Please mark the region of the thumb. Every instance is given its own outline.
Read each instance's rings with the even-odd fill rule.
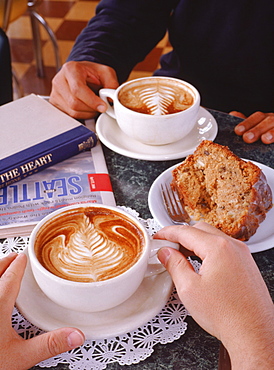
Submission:
[[[178,293],[182,301],[185,293],[193,288],[190,287],[195,284],[199,276],[195,271],[191,263],[187,260],[185,256],[177,250],[170,248],[161,248],[158,253],[158,258],[165,267],[170,274],[175,285]]]
[[[25,354],[20,359],[20,363],[24,362],[24,367],[29,368],[42,361],[59,354],[73,349],[80,346],[84,343],[85,339],[84,334],[80,330],[73,328],[61,328],[55,330],[18,343],[19,346],[25,346],[22,352],[22,347],[19,351]]]

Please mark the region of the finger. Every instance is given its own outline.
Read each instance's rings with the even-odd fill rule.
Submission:
[[[73,99],[75,103],[67,105],[69,104],[68,103],[69,98],[66,102],[63,98],[64,97],[57,98],[57,94],[51,94],[49,101],[49,102],[60,110],[72,117],[76,119],[79,119],[84,120],[92,118],[98,115],[97,111],[91,109],[84,111],[80,101],[78,102]]]
[[[229,114],[237,117],[245,119],[246,117],[243,113],[236,111],[231,111]]]
[[[198,274],[195,272],[193,267],[187,259],[178,251],[174,249],[165,247],[165,248],[160,249],[158,253],[158,257],[160,261],[165,267],[171,276],[174,283],[182,300],[186,291],[191,291],[194,284],[194,288],[200,278]]]
[[[272,128],[261,136],[261,139],[264,144],[269,144],[274,143],[274,128]]]
[[[86,76],[81,73],[77,70],[72,77],[66,75],[66,79],[60,87],[55,89],[60,92],[59,96],[62,100],[63,104],[66,104],[68,108],[71,116],[75,112],[85,114],[97,111],[96,106],[100,103],[100,99],[95,94],[89,87],[87,84]]]
[[[35,337],[25,341],[19,341],[14,345],[13,352],[18,354],[14,360],[20,364],[20,368],[29,368],[42,361],[59,354],[80,346],[84,343],[85,339],[84,334],[80,330],[73,328],[61,328]]]
[[[0,259],[0,278],[4,272],[15,258],[17,257],[17,253],[14,252]]]
[[[230,237],[215,227],[203,221],[197,221],[191,228],[199,229],[204,231],[204,232],[225,237],[230,238]],[[190,227],[186,225],[182,225],[180,226],[169,226],[165,227],[156,233],[155,233],[153,237],[159,239],[163,238],[161,234],[162,232],[166,230],[170,230],[171,234],[170,238],[173,238],[177,240],[177,236],[176,237],[175,233],[178,234],[180,231]]]
[[[249,251],[245,244],[241,241],[231,237],[215,227],[203,221],[199,221],[192,227],[194,228],[198,228],[202,230],[208,234],[211,234],[213,238],[212,241],[213,250],[214,249],[218,248],[218,246],[222,245],[221,239],[225,239],[229,241],[230,245],[232,244],[235,246],[240,247],[241,250],[245,248]],[[220,237],[220,239],[214,239],[214,235]]]
[[[5,302],[5,305],[1,308],[2,315],[4,310],[10,315],[12,311],[14,304],[19,292],[21,282],[25,269],[27,261],[27,257],[24,253],[20,253],[12,262],[10,265],[2,275],[0,279],[0,294],[1,302]]]
[[[65,113],[74,118],[84,120],[92,118],[98,115],[98,111],[91,108],[88,108],[78,99],[69,95],[67,100],[63,99],[63,96],[58,97],[58,95],[54,94],[56,95],[51,94],[49,101],[52,104]]]
[[[160,239],[165,239],[170,241],[179,243],[185,248],[192,252],[203,260],[212,247],[216,245],[216,240],[212,239],[219,235],[223,235],[223,233],[214,228],[210,230],[213,232],[212,234],[202,228],[209,227],[204,223],[200,223],[195,227],[187,226],[183,225],[179,226],[169,226],[165,227],[156,233],[153,237]]]
[[[104,113],[107,109],[107,104],[98,96],[100,88],[105,88],[116,89],[119,85],[116,73],[113,68],[103,65],[99,65],[93,64],[93,68],[91,72],[88,68],[87,71],[87,78],[88,86],[91,90],[95,92],[94,105],[96,107],[96,111],[100,113]],[[94,83],[94,76],[95,72],[97,73],[96,77],[98,82]]]
[[[247,131],[254,127],[255,126],[260,122],[266,118],[267,114],[260,112],[256,112],[254,113],[248,117],[243,121],[236,126],[235,126],[234,130],[237,135],[242,135]]]
[[[77,108],[83,112],[85,112],[91,109],[98,112],[105,112],[107,108],[106,104],[100,97],[95,94],[103,87],[113,88],[117,88],[118,84],[116,73],[111,67],[95,63],[85,62],[79,63],[67,64],[64,70],[69,86],[72,96],[77,98],[83,104],[82,108]]]
[[[82,80],[81,81],[81,76],[77,77],[77,73],[72,79],[68,80],[69,89],[70,93],[70,100],[69,104],[71,109],[79,111],[84,113],[92,111],[97,111],[97,107],[102,110],[100,107],[101,104],[105,108],[105,104],[92,90],[88,85],[87,81],[86,79],[84,84]]]
[[[118,88],[119,84],[117,76],[115,70],[109,67],[104,69],[103,73],[100,74],[100,78],[102,87],[106,88],[110,88],[114,89]],[[103,67],[105,67],[104,65]]]
[[[75,96],[71,95],[70,91],[68,86],[64,87],[59,86],[59,90],[53,89],[50,96],[49,102],[59,109],[65,113],[76,119],[88,119],[98,115],[97,111],[87,107],[84,103]]]
[[[195,256],[195,255],[194,251],[191,250],[186,248],[185,246],[181,244],[179,250],[185,257],[188,257]],[[161,232],[156,232],[158,233],[154,234],[153,238],[158,239],[162,239],[164,238]],[[195,225],[195,227],[200,228],[202,229],[203,227],[202,225],[206,223],[201,222]],[[174,240],[177,240],[175,234],[172,233],[172,237],[171,235],[170,238],[174,237]],[[174,226],[172,226],[172,227],[174,231]],[[206,224],[209,226],[211,225]],[[170,240],[171,242],[171,239],[167,239]],[[197,225],[200,224],[200,226]],[[176,241],[177,243],[179,242],[177,241]]]
[[[87,85],[87,73],[83,66],[73,63],[69,63],[64,65],[60,72],[56,75],[52,81],[52,89],[49,101],[58,108],[71,116],[75,118],[88,119],[98,114],[96,107],[99,104],[93,103],[94,99],[98,101],[100,106],[101,101]],[[104,107],[100,110],[105,110],[105,105]]]
[[[69,62],[63,65],[61,70],[54,78],[52,82],[52,89],[50,97],[50,102],[64,112],[77,119],[88,119],[106,111],[107,107],[106,103],[97,95],[97,93],[101,87],[115,88],[119,85],[115,71],[110,67],[90,62]]]
[[[274,128],[274,115],[265,115],[261,120],[257,122],[254,126],[243,134],[243,140],[248,143],[252,143],[258,140],[265,133],[270,130]],[[256,112],[259,113],[261,112]]]
[[[203,221],[199,221],[192,227],[200,229],[202,230],[213,235],[217,235],[230,239],[230,237],[220,230],[213,226]]]

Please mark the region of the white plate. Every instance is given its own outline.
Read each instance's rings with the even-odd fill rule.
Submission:
[[[132,158],[153,161],[157,161],[177,159],[185,157],[193,152],[202,140],[214,140],[217,134],[218,129],[216,121],[212,115],[204,108],[200,107],[199,113],[196,125],[193,129],[184,139],[172,144],[153,146],[143,144],[129,137],[121,131],[116,121],[106,114],[102,114],[97,121],[96,126],[96,131],[101,142],[110,149],[122,155]]]
[[[28,261],[27,267],[22,282],[16,305],[22,315],[30,322],[42,330],[48,331],[63,327],[75,327],[83,331],[87,339],[93,340],[110,338],[127,333],[145,324],[161,311],[167,302],[171,294],[173,288],[173,284],[169,274],[166,272],[150,277],[144,279],[141,285],[135,293],[124,303],[112,309],[96,313],[84,313],[68,310],[52,302],[39,288],[33,276],[31,268]]]
[[[155,180],[150,189],[148,197],[148,203],[150,211],[153,216],[162,227],[166,226],[173,225],[165,210],[162,199],[160,188],[160,183],[170,183],[172,180],[172,171],[178,164],[171,167],[165,171],[159,176]],[[260,225],[256,232],[246,243],[252,253],[263,251],[274,247],[274,228],[273,224],[274,216],[274,206],[267,214],[266,218]],[[259,167],[264,173],[266,178],[274,196],[274,170],[267,166],[257,162],[251,161]]]

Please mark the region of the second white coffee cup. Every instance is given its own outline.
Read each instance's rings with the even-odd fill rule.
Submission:
[[[99,95],[106,103],[108,107],[106,112],[110,117],[114,118],[122,131],[131,138],[144,144],[151,145],[163,145],[172,143],[181,140],[186,137],[195,126],[200,106],[200,95],[196,88],[187,82],[175,78],[167,77],[160,77],[152,76],[129,81],[123,84],[115,90],[104,88],[99,91]],[[110,98],[113,102],[113,107],[109,102]]]

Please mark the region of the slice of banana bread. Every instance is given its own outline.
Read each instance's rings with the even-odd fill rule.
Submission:
[[[229,235],[240,240],[247,241],[256,231],[259,225],[266,217],[266,213],[272,206],[272,195],[271,190],[267,183],[266,178],[260,168],[251,162],[247,162],[239,158],[226,147],[206,140],[205,139],[196,149],[193,155],[189,155],[186,160],[176,167],[173,171],[173,179],[171,186],[176,189],[180,197],[185,203],[187,211],[194,220],[198,220],[202,219],[212,225]]]

